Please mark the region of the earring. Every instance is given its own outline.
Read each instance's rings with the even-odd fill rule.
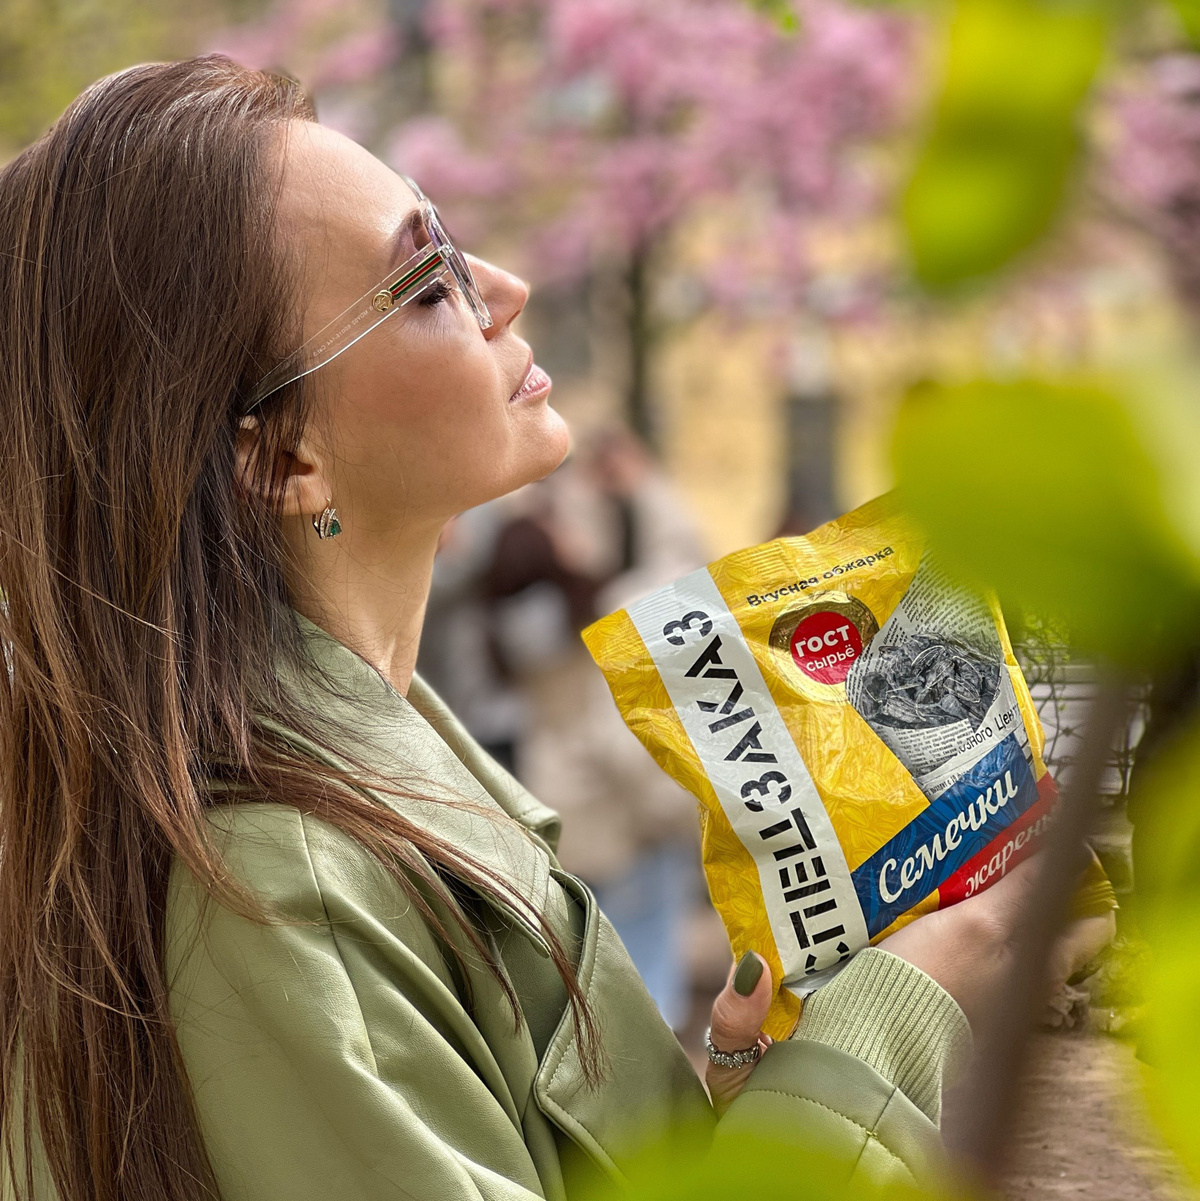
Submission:
[[[336,509],[332,504],[332,498],[327,498],[327,505],[321,513],[312,517],[312,525],[320,539],[333,538],[339,535],[342,530]]]

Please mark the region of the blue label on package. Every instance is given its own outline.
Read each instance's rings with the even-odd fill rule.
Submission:
[[[1036,802],[1039,793],[1030,767],[1015,736],[1011,734],[851,874],[871,938],[944,882]]]

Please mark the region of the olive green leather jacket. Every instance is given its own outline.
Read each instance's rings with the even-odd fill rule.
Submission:
[[[518,1025],[497,981],[482,966],[462,972],[393,878],[357,843],[331,826],[282,805],[232,804],[214,811],[229,865],[282,920],[258,925],[210,901],[181,865],[173,871],[167,910],[166,966],[179,1039],[205,1140],[225,1201],[520,1201],[577,1196],[600,1176],[620,1183],[633,1150],[674,1123],[702,1123],[718,1139],[734,1131],[771,1131],[839,1157],[855,1172],[883,1182],[922,1181],[938,1171],[940,1085],[947,1060],[961,1050],[965,1025],[956,1005],[926,976],[884,952],[866,952],[810,1003],[795,1039],[771,1047],[726,1115],[718,1122],[690,1063],[658,1015],[621,943],[585,887],[559,869],[553,853],[559,821],[489,758],[418,679],[405,700],[355,654],[305,622],[313,657],[337,686],[311,703],[357,733],[354,756],[382,774],[412,781],[414,799],[378,796],[513,882],[529,903],[546,914],[577,954],[577,978],[602,1029],[606,1075],[595,1089],[585,1083],[565,991],[534,922],[523,908],[480,903],[475,910],[521,1000],[523,1021]]]

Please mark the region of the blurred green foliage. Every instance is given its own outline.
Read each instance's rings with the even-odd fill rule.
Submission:
[[[1163,471],[1144,446],[1130,408],[1140,393],[1135,386],[1106,388],[1091,382],[1026,379],[1008,382],[980,381],[954,387],[927,383],[912,390],[901,411],[893,446],[898,485],[946,566],[975,585],[994,588],[1019,611],[1047,616],[1079,651],[1120,666],[1130,679],[1173,670],[1200,640],[1200,569],[1181,531],[1188,523],[1164,502]],[[1098,1001],[1125,1012],[1111,1015],[1128,1025],[1151,1069],[1146,1075],[1147,1090],[1164,1136],[1196,1178],[1200,1179],[1200,1096],[1200,890],[1200,719],[1193,712],[1189,729],[1148,770],[1138,811],[1138,926],[1147,943],[1131,942]],[[1195,441],[1182,422],[1174,435]]]
[[[1171,0],[1172,5],[1187,36],[1193,44],[1200,44],[1200,0]]]
[[[1046,0],[956,0],[950,25],[941,91],[932,123],[903,202],[903,217],[917,279],[931,289],[945,289],[996,271],[1044,234],[1056,215],[1079,150],[1078,112],[1104,56],[1109,22],[1106,9],[1085,0],[1069,3]]]
[[[1142,405],[1138,416],[1156,422],[1156,455],[1149,452],[1131,415],[1146,397],[1133,381],[1112,385],[1027,379],[915,387],[901,410],[893,447],[897,482],[947,567],[978,586],[995,588],[1015,609],[1047,619],[1087,655],[1119,665],[1132,679],[1175,668],[1200,640],[1200,571],[1186,538],[1196,530],[1195,515],[1181,510],[1196,498],[1172,475],[1171,507],[1165,502],[1170,443],[1178,464],[1196,462],[1195,416]],[[1141,10],[1092,0],[953,0],[938,98],[899,212],[917,279],[930,293],[950,295],[966,283],[985,284],[1015,262],[1057,224],[1084,156],[1080,132],[1085,106],[1117,32]],[[1161,1129],[1195,1179],[1200,1179],[1200,839],[1200,716],[1192,714],[1191,725],[1140,784],[1138,915],[1146,943],[1130,942],[1110,980],[1107,1003],[1135,1013],[1140,1052],[1153,1066],[1145,1078]],[[1200,0],[1170,0],[1183,35],[1200,45]]]
[[[203,35],[227,18],[242,15],[264,6],[259,0],[209,0],[201,7],[183,0],[0,0],[0,162],[36,138],[87,84],[104,75],[141,61],[193,54]]]
[[[1146,1004],[1141,1033],[1141,1051],[1154,1070],[1147,1074],[1148,1092],[1164,1135],[1196,1179],[1200,1179],[1200,1002],[1200,803],[1200,723],[1193,722],[1154,765],[1144,784],[1143,820],[1138,832],[1146,850],[1139,860],[1145,865],[1139,884],[1139,911],[1142,928],[1152,948],[1145,986]]]
[[[676,1131],[670,1143],[656,1143],[625,1167],[632,1184],[615,1194],[608,1186],[583,1201],[613,1201],[614,1194],[624,1201],[886,1201],[915,1201],[932,1195],[915,1189],[892,1187],[883,1190],[860,1179],[847,1180],[855,1165],[825,1157],[788,1139],[785,1129],[776,1136],[721,1135],[709,1146],[709,1132],[703,1128],[688,1139]]]
[[[750,6],[764,13],[778,24],[781,29],[790,32],[798,30],[799,22],[795,9],[790,0],[749,0]]]
[[[976,585],[996,588],[1003,600],[1031,612],[1052,615],[1069,629],[1075,646],[1142,671],[1173,645],[1200,602],[1198,567],[1163,504],[1158,473],[1122,403],[1111,393],[1090,384],[1028,380],[1004,383],[985,381],[954,387],[925,384],[913,390],[902,409],[893,444],[898,485],[950,570]]]

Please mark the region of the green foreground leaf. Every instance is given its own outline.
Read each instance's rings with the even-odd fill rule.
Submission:
[[[1165,510],[1156,469],[1120,401],[1100,388],[1029,380],[1015,383],[980,382],[959,387],[923,386],[913,391],[902,408],[893,445],[897,484],[949,570],[977,587],[995,588],[1004,602],[1064,624],[1079,649],[1142,670],[1170,654],[1175,639],[1192,633],[1187,624],[1200,609],[1196,564]]]
[[[1200,0],[1171,0],[1171,5],[1174,9],[1186,34],[1193,45],[1200,45]]]
[[[931,289],[944,289],[998,270],[1042,235],[1056,214],[1078,150],[1077,114],[1105,53],[1108,30],[1106,10],[1092,0],[1062,3],[1045,0],[957,0],[952,18],[943,87],[932,126],[904,198],[903,219],[918,280]]]

